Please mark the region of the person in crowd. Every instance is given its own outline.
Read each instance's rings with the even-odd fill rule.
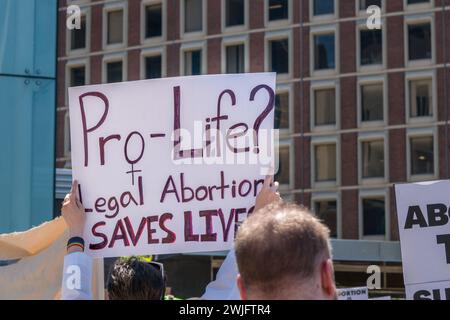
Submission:
[[[78,183],[74,180],[70,194],[66,195],[62,207],[62,214],[69,228],[69,239],[67,247],[67,254],[64,260],[64,271],[69,270],[71,266],[79,266],[81,278],[78,286],[72,284],[71,273],[63,272],[62,295],[62,300],[85,300],[92,299],[91,287],[92,271],[92,259],[84,251],[84,243],[83,234],[86,218],[84,207],[77,197]],[[107,281],[107,288],[105,296],[107,299],[134,300],[159,300],[164,299],[166,282],[163,265],[153,262],[149,263],[141,260],[136,257],[118,259],[113,266]],[[216,299],[240,299],[236,283],[237,269],[234,250],[230,250],[224,264],[219,270],[216,280],[208,285],[201,299],[209,300]],[[270,203],[282,201],[277,191],[278,183],[273,181],[273,176],[267,176],[262,188],[257,197],[254,212],[258,211]]]
[[[275,201],[257,211],[248,218],[239,229],[235,241],[235,251],[238,269],[237,283],[242,300],[328,300],[337,298],[329,235],[329,229],[323,224],[306,208],[291,204],[280,203]]]

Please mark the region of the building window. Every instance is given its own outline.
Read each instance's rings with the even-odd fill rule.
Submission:
[[[315,70],[334,69],[335,67],[335,39],[334,32],[330,34],[323,34],[314,36],[314,66]]]
[[[407,5],[414,4],[429,3],[431,1],[429,0],[407,0],[407,4],[409,4]]]
[[[383,119],[384,100],[383,93],[383,83],[378,83],[376,84],[367,84],[361,85],[360,89],[361,95],[361,106],[362,110],[361,115],[361,121],[365,122],[368,121],[382,121]]]
[[[198,32],[203,30],[203,0],[184,0],[184,6],[185,10],[184,15],[184,32]]]
[[[225,18],[226,24],[225,22],[226,27],[231,27],[235,26],[244,25],[245,21],[245,5],[244,0],[226,0],[225,5]]]
[[[316,216],[330,229],[330,238],[337,238],[337,200],[315,200],[314,203],[314,208]]]
[[[280,93],[277,93],[275,100],[275,129],[289,129],[289,92],[284,92]]]
[[[281,20],[288,19],[289,14],[289,10],[288,6],[289,4],[289,0],[267,0],[269,1],[268,14],[269,21]]]
[[[275,72],[281,74],[285,74],[289,73],[289,43],[288,39],[283,39],[281,40],[273,40],[269,41],[270,67],[270,71]]]
[[[147,38],[158,37],[162,37],[162,3],[156,3],[158,4],[153,4],[145,6],[145,37]]]
[[[86,17],[84,14],[82,17],[81,15],[80,29],[72,29],[70,33],[71,41],[71,50],[83,49],[86,48]]]
[[[107,14],[107,44],[115,44],[122,43],[123,41],[123,10],[117,10],[113,11],[109,11]]]
[[[409,60],[415,60],[430,59],[432,58],[431,39],[431,27],[430,23],[424,23],[420,24],[408,25],[408,48]]]
[[[70,68],[70,87],[82,86],[86,84],[85,71],[85,67],[83,66],[79,67],[74,67]]]
[[[336,99],[335,88],[329,88],[325,89],[316,89],[314,92],[314,104],[315,102],[314,108],[315,126],[331,125],[335,125],[336,121]]]
[[[385,173],[384,164],[384,143],[383,139],[378,140],[366,141],[362,141],[362,178],[380,178],[384,177],[384,171]]]
[[[109,83],[122,82],[123,78],[122,73],[123,73],[122,69],[123,63],[122,61],[116,61],[114,62],[108,62],[106,65],[107,70],[106,71],[106,79],[107,83]]]
[[[433,136],[421,136],[417,137],[410,137],[411,163],[411,175],[430,175],[434,174],[434,145]]]
[[[410,102],[410,117],[429,117],[433,115],[432,108],[432,79],[424,79],[420,80],[409,80]]]
[[[315,160],[315,181],[317,182],[336,181],[336,143],[330,143],[328,144],[322,144],[314,146]]]
[[[226,47],[226,73],[244,73],[245,71],[245,48],[244,44],[241,44],[237,45],[231,45]]]
[[[290,150],[288,145],[280,145],[278,149],[278,170],[275,176],[275,180],[279,182],[280,185],[290,185]]]
[[[377,7],[382,8],[382,0],[359,0],[359,9],[365,11],[371,6],[374,5],[379,6]]]
[[[360,30],[360,65],[367,65],[382,64],[383,60],[382,39],[382,30]]]
[[[334,14],[334,9],[335,11],[334,4],[334,0],[313,0],[313,14],[314,16],[325,15]]]
[[[362,198],[362,208],[363,218],[362,216],[363,224],[363,237],[368,236],[385,236],[386,232],[385,211],[385,198],[381,196],[382,197],[378,197]]]
[[[202,51],[200,50],[194,50],[190,51],[185,51],[184,54],[184,75],[198,75],[202,74]]]
[[[146,79],[150,79],[161,78],[162,76],[162,56],[160,55],[155,55],[157,56],[153,56],[147,57],[145,59],[145,75]]]

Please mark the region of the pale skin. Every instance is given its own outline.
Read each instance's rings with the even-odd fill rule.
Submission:
[[[83,206],[79,200],[77,194],[78,186],[78,182],[74,179],[70,193],[66,195],[62,205],[62,208],[61,212],[69,228],[69,238],[76,237],[83,237],[83,231],[85,223],[86,218],[86,214]],[[68,253],[81,252],[81,248],[75,246],[68,249]]]

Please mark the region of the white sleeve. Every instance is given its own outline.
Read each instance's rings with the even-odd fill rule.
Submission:
[[[83,252],[74,252],[65,256],[64,261],[62,287],[61,300],[92,300],[92,289],[91,291],[92,283],[92,258]]]
[[[237,267],[234,249],[231,249],[220,268],[217,274],[216,280],[209,283],[201,299],[208,300],[240,300],[240,296],[239,291],[237,285],[237,281],[238,269]]]

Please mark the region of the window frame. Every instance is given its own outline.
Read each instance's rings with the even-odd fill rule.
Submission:
[[[359,77],[357,80],[357,124],[359,128],[370,128],[384,126],[388,123],[388,105],[389,101],[388,88],[388,82],[385,75],[378,76],[373,76]],[[383,120],[366,121],[362,121],[362,94],[361,90],[363,85],[379,84],[382,83],[383,91]]]
[[[367,19],[367,18],[371,15],[367,14],[366,10],[361,10],[360,7],[360,1],[362,0],[355,0],[355,11],[357,15],[363,17]],[[383,14],[386,13],[386,0],[381,0],[381,5],[382,5],[381,9],[381,13]],[[382,19],[382,26],[383,24],[383,17]],[[364,21],[366,21],[365,19]],[[382,29],[384,29],[383,27]]]
[[[293,20],[293,0],[287,0],[288,2],[288,18],[286,19],[271,21],[269,21],[269,0],[264,0],[264,23],[265,27],[276,27],[285,26],[291,24]]]
[[[242,25],[230,26],[231,27],[226,26],[226,0],[221,0],[221,30],[223,34],[233,33],[246,30],[249,28],[249,1],[245,0],[244,1],[244,24]]]
[[[435,64],[436,58],[436,45],[434,19],[434,13],[425,13],[427,14],[405,16],[404,21],[404,55],[405,67],[415,67],[430,66]],[[415,25],[426,24],[426,23],[430,24],[431,59],[409,60],[409,34],[408,30],[410,25]]]
[[[407,182],[415,182],[431,180],[437,179],[439,175],[439,148],[437,131],[436,126],[432,128],[411,128],[407,130],[406,138],[406,142],[407,172]],[[411,174],[412,165],[411,160],[411,146],[410,139],[416,137],[430,137],[431,135],[433,138],[433,158],[434,174]]]
[[[338,187],[341,183],[341,151],[340,136],[313,136],[311,139],[310,150],[311,172],[311,185],[312,189],[320,189],[333,188]],[[336,144],[336,181],[316,181],[315,172],[316,167],[315,156],[315,147],[318,145],[322,145],[325,144]]]
[[[72,56],[84,54],[90,52],[91,44],[91,12],[90,7],[83,7],[79,9],[81,10],[81,16],[85,16],[86,22],[86,37],[85,35],[86,44],[85,48],[76,49],[72,50],[71,47],[71,32],[73,31],[66,28],[66,55],[68,56]]]
[[[289,48],[288,53],[288,73],[282,73],[284,74],[277,73],[277,81],[282,80],[291,79],[293,72],[293,51],[292,30],[283,30],[279,31],[266,32],[265,36],[265,45],[264,52],[265,50],[264,59],[264,67],[266,72],[270,72],[271,63],[270,44],[271,41],[283,40],[287,39]]]
[[[181,0],[180,7],[180,38],[191,39],[204,37],[207,33],[207,2],[209,2],[205,0],[201,0],[202,2],[202,30],[200,31],[186,32],[185,29],[185,0]]]
[[[331,76],[339,74],[340,64],[340,56],[339,49],[340,51],[339,38],[339,25],[333,24],[331,25],[327,25],[311,27],[310,32],[310,68],[310,73],[312,77],[316,77]],[[325,35],[334,33],[334,45],[335,53],[334,51],[335,59],[335,65],[334,69],[315,70],[315,48],[314,37],[318,35]]]
[[[125,53],[118,53],[114,54],[108,54],[103,56],[102,63],[102,84],[109,84],[111,83],[107,83],[107,65],[110,63],[122,61],[122,80],[121,82],[127,81],[128,76],[127,71],[128,67],[127,60],[127,54]]]
[[[340,109],[341,104],[340,97],[340,85],[338,80],[320,80],[318,81],[311,81],[310,88],[310,126],[312,132],[316,132],[337,131],[340,127],[340,118],[341,114]],[[315,113],[316,109],[315,100],[315,90],[323,90],[325,89],[335,89],[335,117],[336,117],[334,125],[315,125]]]
[[[141,50],[140,57],[140,79],[143,80],[154,80],[152,79],[147,79],[146,76],[146,58],[151,57],[157,56],[161,56],[161,78],[165,78],[167,75],[166,69],[167,64],[166,57],[166,51],[165,47],[162,46],[160,47],[149,48]]]
[[[196,41],[194,42],[186,42],[181,45],[180,50],[180,73],[179,71],[180,76],[186,76],[185,71],[185,52],[200,50],[202,51],[201,58],[201,66],[202,70],[201,75],[203,75],[208,74],[207,69],[207,48],[206,41]]]
[[[141,44],[149,44],[158,43],[166,40],[167,24],[167,6],[166,1],[160,0],[144,0],[141,2],[140,13],[140,36]],[[161,36],[155,37],[146,38],[146,7],[150,5],[154,5],[155,4],[162,4],[162,23]]]
[[[342,219],[341,200],[341,196],[339,192],[313,192],[311,196],[311,208],[313,212],[317,215],[315,211],[315,206],[317,202],[324,201],[336,201],[336,228],[337,228],[336,232],[337,234],[336,239],[341,239],[342,237]]]
[[[232,46],[240,45],[244,45],[244,73],[248,73],[250,70],[250,62],[249,47],[250,49],[249,42],[249,38],[247,34],[242,36],[236,36],[226,37],[222,38],[222,43],[221,48],[222,52],[221,57],[221,70],[222,74],[226,74],[227,59],[226,52],[227,47]]]
[[[358,230],[360,240],[368,240],[389,241],[391,237],[390,235],[391,231],[390,224],[390,209],[389,211],[390,203],[389,192],[385,189],[369,189],[365,190],[359,190],[358,201]],[[363,206],[363,199],[371,199],[378,198],[380,197],[384,197],[385,205],[385,236],[364,236],[364,224],[363,217],[364,219]]]
[[[388,134],[385,132],[364,132],[358,134],[358,158],[358,184],[363,185],[384,184],[389,181],[389,145]],[[363,175],[363,143],[367,142],[378,141],[383,139],[383,146],[384,168],[384,177],[373,177],[365,178]]]
[[[437,79],[436,70],[427,70],[423,71],[405,72],[405,108],[406,124],[416,124],[429,123],[437,121],[438,103],[438,93],[436,79]],[[431,95],[433,100],[431,105],[432,109],[432,116],[422,117],[411,117],[410,106],[411,101],[410,96],[410,81],[431,79],[432,86],[431,91]]]
[[[105,51],[118,49],[128,46],[128,7],[127,3],[121,2],[117,2],[111,3],[104,4],[103,8],[102,19],[102,46]],[[123,15],[122,40],[121,43],[108,44],[108,14],[111,12],[118,11],[122,9]]]
[[[67,158],[70,163],[71,160],[71,150],[68,149],[71,149],[70,132],[70,115],[68,107],[64,112],[65,112],[64,117],[64,158]]]

